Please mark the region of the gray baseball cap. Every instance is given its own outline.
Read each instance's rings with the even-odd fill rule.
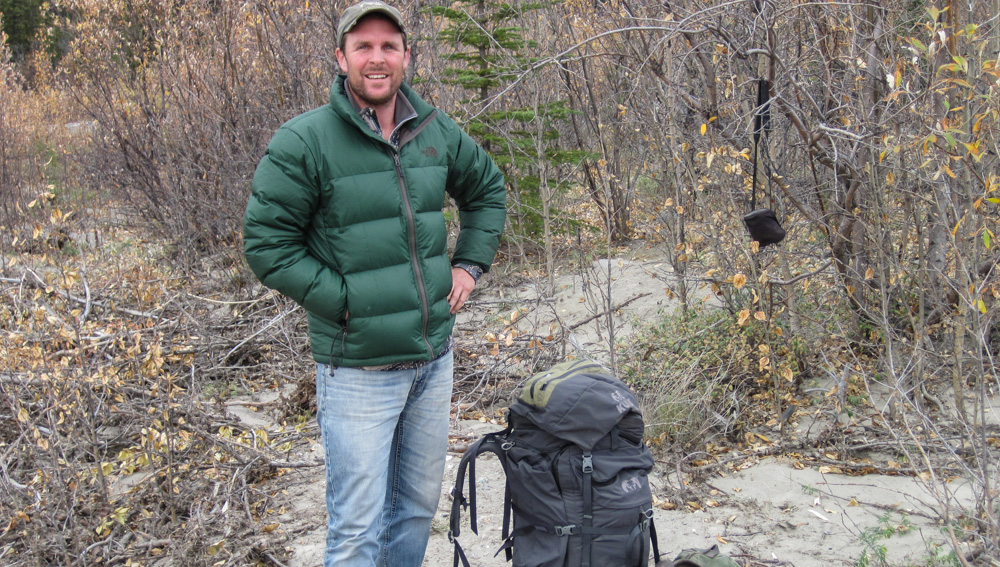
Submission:
[[[364,0],[344,10],[339,21],[337,31],[337,36],[338,46],[343,47],[344,43],[345,35],[354,28],[359,21],[366,16],[373,14],[380,14],[386,17],[396,25],[403,34],[405,43],[406,37],[406,30],[403,22],[401,13],[395,8],[383,2],[376,0]]]

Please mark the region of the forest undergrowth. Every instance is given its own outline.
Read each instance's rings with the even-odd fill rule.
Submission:
[[[308,425],[314,406],[303,313],[292,303],[251,283],[236,254],[221,254],[181,270],[168,248],[127,226],[63,210],[57,196],[46,191],[30,204],[37,222],[29,235],[5,241],[0,254],[0,408],[0,488],[3,498],[0,556],[4,564],[211,565],[282,565],[286,537],[269,518],[285,512],[272,503],[286,473],[319,463],[297,458],[297,452],[315,433]],[[784,345],[781,332],[757,318],[703,306],[661,316],[618,344],[618,374],[640,392],[646,408],[649,444],[682,478],[705,478],[767,456],[784,456],[798,466],[851,475],[879,474],[960,477],[960,458],[970,458],[954,425],[915,433],[903,447],[893,433],[893,418],[879,412],[864,374],[877,372],[878,362],[861,347],[852,350],[831,336],[807,348]],[[505,312],[477,332],[458,335],[457,391],[470,394],[456,416],[493,416],[524,377],[524,368],[541,368],[559,359],[561,339],[551,326],[514,333],[518,317]],[[250,428],[227,412],[226,401],[262,394],[273,400],[256,408],[274,418],[274,428]],[[693,483],[662,502],[665,507],[694,506],[706,496]],[[500,267],[489,286],[520,286],[526,274]],[[972,517],[956,515],[956,541],[976,532]],[[795,369],[793,381],[765,371],[770,365]],[[850,369],[842,381],[828,370],[838,364]],[[795,434],[791,423],[811,422],[806,435]],[[949,415],[945,407],[929,407],[933,416]],[[926,456],[930,469],[914,458],[914,451]],[[997,449],[995,432],[987,443]]]
[[[1000,376],[1000,245],[1000,142],[1000,20],[997,0],[914,2],[631,2],[511,4],[405,2],[415,53],[408,80],[488,148],[508,181],[509,220],[498,262],[478,293],[484,322],[458,329],[456,416],[492,419],[526,374],[580,352],[573,333],[587,324],[600,329],[600,358],[642,396],[652,444],[679,481],[665,506],[697,505],[696,479],[777,454],[796,465],[846,474],[910,475],[925,484],[959,565],[1000,565]],[[0,564],[9,565],[281,565],[289,550],[275,519],[282,476],[319,464],[299,451],[314,436],[312,370],[302,309],[258,285],[242,260],[240,226],[249,180],[271,134],[287,118],[324,103],[336,66],[327,42],[344,2],[161,0],[66,0],[47,4],[48,22],[14,54],[0,30]],[[657,249],[661,280],[649,291],[677,308],[627,317],[629,298],[617,295],[612,267],[639,245]],[[782,244],[763,248],[748,237],[742,217],[759,204],[773,209],[788,233]],[[567,273],[585,283],[582,318],[564,321],[549,300]],[[249,426],[232,416],[229,402],[251,396],[275,426]],[[515,297],[527,287],[539,291],[530,299]]]

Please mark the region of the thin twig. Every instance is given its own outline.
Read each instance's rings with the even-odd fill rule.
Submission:
[[[647,292],[631,298],[618,305],[589,317],[568,327],[567,330],[572,331],[592,321],[609,313],[617,311],[625,307],[631,303],[643,297],[650,295],[651,294]]]

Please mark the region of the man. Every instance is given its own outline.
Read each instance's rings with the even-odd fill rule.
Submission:
[[[308,315],[312,354],[317,364],[318,416],[326,457],[328,527],[325,565],[329,567],[418,567],[422,561],[440,492],[446,449],[452,382],[452,331],[454,317],[493,260],[505,218],[504,179],[492,160],[452,121],[419,98],[402,80],[411,56],[400,11],[381,2],[366,1],[346,9],[339,21],[336,56],[342,72],[332,87],[329,104],[292,119],[277,131],[257,169],[245,217],[244,231],[247,262],[263,283],[302,304]],[[449,260],[443,206],[446,192],[457,202],[461,227],[453,255]]]

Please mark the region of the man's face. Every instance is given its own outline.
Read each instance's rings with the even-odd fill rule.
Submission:
[[[404,72],[409,62],[409,49],[404,46],[403,34],[394,24],[384,18],[376,16],[370,16],[363,19],[349,32],[345,35],[343,48],[338,48],[336,54],[339,65],[347,74],[347,80],[356,97],[363,103],[376,108],[394,102],[394,98],[402,82]]]

